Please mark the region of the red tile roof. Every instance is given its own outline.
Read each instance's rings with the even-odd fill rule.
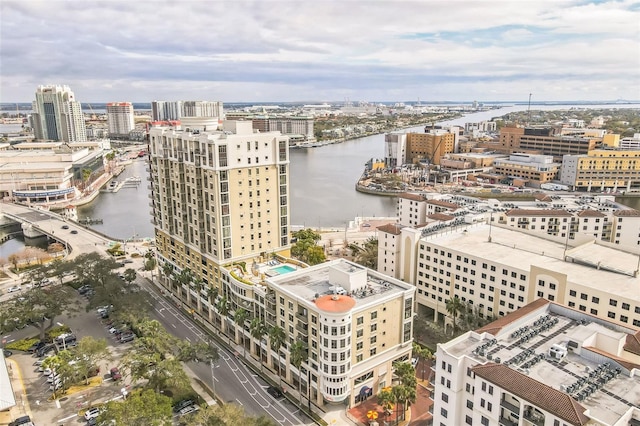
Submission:
[[[626,338],[626,342],[624,346],[624,350],[633,354],[640,355],[640,330],[634,334],[628,334]]]
[[[433,214],[427,215],[427,218],[438,221],[448,221],[453,220],[456,218],[453,216],[441,213],[435,213]]]
[[[417,201],[425,201],[426,199],[423,195],[419,194],[409,193],[403,193],[399,195],[399,198],[402,198]]]
[[[623,217],[640,217],[640,211],[632,209],[628,209],[624,210],[618,210],[614,212],[614,216]]]
[[[490,363],[476,366],[471,369],[476,375],[496,385],[518,397],[525,400],[575,426],[585,425],[591,420],[583,413],[587,410],[569,395],[551,387],[502,364]]]
[[[377,227],[376,229],[382,232],[383,232],[395,235],[400,235],[401,233],[401,229],[405,227],[404,226],[400,224],[396,223],[389,223],[391,224],[387,224]]]
[[[558,217],[570,217],[573,215],[565,210],[553,209],[554,210],[548,209],[543,210],[529,209],[511,209],[504,214],[510,216],[518,216],[529,217],[533,216],[542,217],[547,217],[551,216]]]
[[[552,303],[542,297],[516,310],[474,331],[478,333],[486,332],[495,336],[500,332],[502,328],[513,322],[550,303]]]
[[[427,203],[428,204],[436,205],[454,210],[460,208],[457,204],[445,201],[437,200],[428,200]]]
[[[598,218],[606,216],[605,214],[599,211],[591,209],[587,209],[579,212],[578,215],[580,217],[598,217]]]

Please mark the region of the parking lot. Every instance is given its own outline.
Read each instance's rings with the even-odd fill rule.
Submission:
[[[100,370],[98,376],[103,378],[103,384],[73,394],[65,395],[56,401],[49,400],[52,393],[50,389],[51,384],[34,363],[40,358],[35,355],[14,351],[11,359],[18,363],[21,370],[23,382],[30,406],[34,423],[38,425],[47,425],[67,423],[74,424],[85,424],[85,419],[77,416],[80,410],[96,402],[122,397],[121,390],[125,384],[120,381],[114,382],[111,377],[110,372],[111,368],[117,366],[120,359],[131,343],[120,343],[105,325],[99,313],[95,310],[86,312],[84,308],[87,301],[79,295],[74,295],[81,311],[63,320],[55,319],[70,327],[78,340],[86,336],[91,336],[97,339],[105,338],[111,354],[111,359],[102,360],[98,365]],[[10,340],[36,336],[39,332],[33,327],[29,327],[6,336]]]

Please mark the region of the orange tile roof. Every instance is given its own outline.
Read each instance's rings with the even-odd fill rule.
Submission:
[[[573,425],[579,426],[587,424],[591,420],[583,413],[587,410],[569,395],[551,387],[502,364],[490,363],[476,366],[471,369],[476,375],[529,402]]]
[[[513,322],[550,303],[552,303],[542,297],[516,310],[474,331],[478,333],[486,332],[495,336],[500,332],[502,328]]]
[[[344,313],[349,311],[355,306],[356,302],[352,297],[344,295],[335,295],[331,294],[329,295],[325,295],[318,298],[315,301],[316,306],[320,309],[326,312],[337,313]]]

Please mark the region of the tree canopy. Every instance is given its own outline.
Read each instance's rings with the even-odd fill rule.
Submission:
[[[321,238],[320,234],[310,229],[304,229],[292,233],[292,237],[296,239],[296,242],[292,245],[291,252],[294,257],[310,265],[318,264],[324,262],[326,258],[323,248],[317,245],[317,243]]]

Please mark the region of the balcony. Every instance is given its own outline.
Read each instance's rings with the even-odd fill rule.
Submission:
[[[509,426],[518,426],[518,423],[514,422],[509,419],[502,417],[499,418],[499,423],[500,425]]]
[[[308,336],[308,325],[300,322],[297,322],[295,329],[305,336]]]
[[[521,409],[517,406],[513,404],[506,401],[507,400],[502,399],[500,402],[500,406],[507,409],[508,410],[515,414],[519,414],[520,410]]]
[[[301,322],[308,325],[308,314],[305,312],[298,312],[297,311],[296,316],[298,319],[299,323]]]

